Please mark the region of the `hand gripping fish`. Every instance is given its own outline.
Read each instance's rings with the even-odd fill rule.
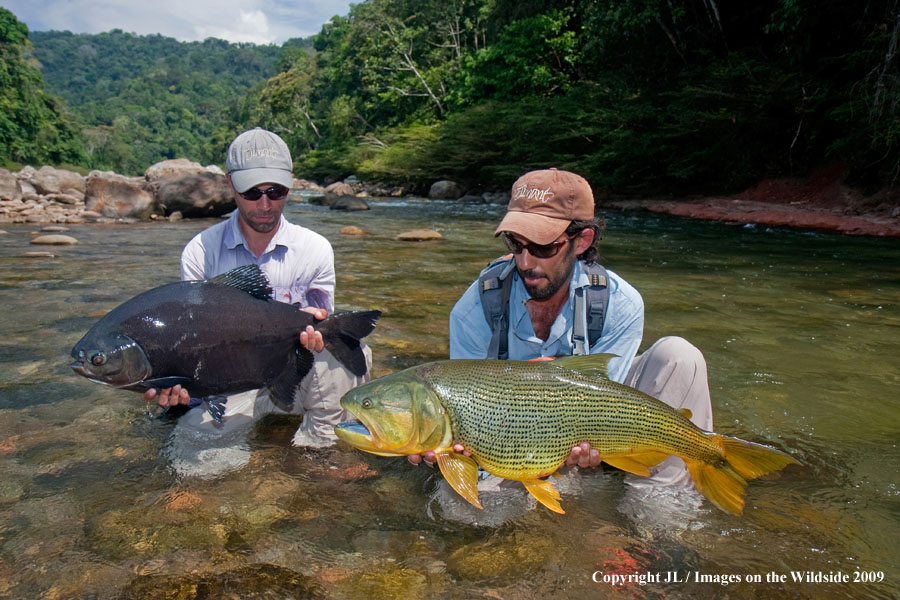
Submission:
[[[187,281],[160,286],[142,293],[114,309],[98,321],[72,349],[72,369],[95,382],[138,392],[153,388],[166,388],[180,384],[195,397],[204,398],[209,412],[216,421],[221,421],[225,395],[266,387],[273,402],[285,411],[291,409],[296,388],[313,365],[314,355],[300,344],[299,333],[311,324],[322,333],[326,348],[356,376],[364,375],[368,367],[359,341],[372,331],[381,312],[365,311],[336,313],[321,321],[294,306],[272,300],[269,282],[258,266],[249,264],[204,281]]]
[[[478,508],[477,467],[500,477],[520,481],[535,498],[551,510],[563,514],[559,494],[551,481],[542,479],[557,472],[576,443],[588,441],[610,465],[641,476],[650,476],[650,468],[671,455],[683,458],[698,490],[718,507],[730,513],[741,514],[747,482],[798,461],[774,448],[701,430],[685,414],[640,391],[611,381],[605,369],[612,354],[560,358],[549,363],[495,360],[446,360],[424,364],[371,381],[346,393],[340,403],[360,421],[342,423],[334,429],[339,438],[359,449],[383,456],[400,456],[434,450],[441,471],[452,488]],[[458,441],[472,454],[471,458],[451,451]]]

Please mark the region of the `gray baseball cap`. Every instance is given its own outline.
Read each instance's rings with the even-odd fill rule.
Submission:
[[[242,193],[262,183],[270,182],[282,185],[290,189],[293,184],[291,156],[286,143],[275,133],[256,127],[237,136],[229,146],[226,162],[226,169],[237,192]]]

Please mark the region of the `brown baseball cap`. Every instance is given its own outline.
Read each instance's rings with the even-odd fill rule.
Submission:
[[[543,245],[555,241],[565,230],[572,220],[590,220],[594,218],[594,197],[590,186],[584,178],[574,173],[553,169],[531,171],[521,177],[513,184],[507,213],[495,231],[495,236],[505,232],[515,233],[535,243]]]

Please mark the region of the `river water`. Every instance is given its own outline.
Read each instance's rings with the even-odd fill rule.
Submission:
[[[727,515],[691,493],[671,496],[630,487],[614,469],[571,475],[560,481],[566,515],[529,507],[524,492],[513,489],[481,515],[441,492],[439,474],[401,459],[379,458],[344,448],[328,451],[297,450],[289,445],[298,417],[269,416],[255,426],[246,441],[247,464],[214,478],[180,477],[167,459],[176,424],[150,420],[138,395],[96,385],[70,371],[69,349],[101,314],[144,289],[177,280],[180,249],[207,221],[71,226],[77,246],[52,248],[53,258],[25,258],[35,227],[9,224],[0,243],[0,598],[715,598],[895,598],[900,596],[900,451],[900,244],[886,240],[705,223],[633,213],[610,213],[602,262],[641,290],[646,306],[645,348],[661,335],[681,334],[703,350],[708,362],[716,431],[778,446],[804,463],[750,484],[744,516]],[[289,204],[287,217],[325,235],[335,247],[338,310],[377,308],[385,313],[368,341],[375,353],[375,376],[447,356],[447,316],[456,299],[488,260],[504,250],[491,234],[503,208],[408,200],[377,203],[366,213],[338,213],[300,203]],[[437,229],[445,238],[421,243],[396,241],[397,233],[421,227]],[[346,224],[366,229],[364,237],[339,234]]]

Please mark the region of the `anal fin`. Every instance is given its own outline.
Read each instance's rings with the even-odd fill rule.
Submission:
[[[539,502],[552,511],[561,514],[566,514],[562,508],[559,501],[561,497],[551,481],[547,480],[535,479],[522,482],[528,492],[532,494]]]
[[[298,344],[297,347],[283,372],[268,385],[269,395],[270,400],[280,409],[290,413],[293,408],[294,398],[297,388],[302,380],[312,368],[314,360],[312,352]]]
[[[659,452],[644,452],[624,455],[608,456],[602,456],[601,459],[605,462],[614,467],[640,476],[650,476],[650,471],[649,467],[655,466],[670,455]]]
[[[472,458],[459,453],[447,451],[437,452],[437,462],[441,472],[451,487],[466,500],[478,508],[483,508],[478,499],[477,483],[478,479],[478,465]]]

